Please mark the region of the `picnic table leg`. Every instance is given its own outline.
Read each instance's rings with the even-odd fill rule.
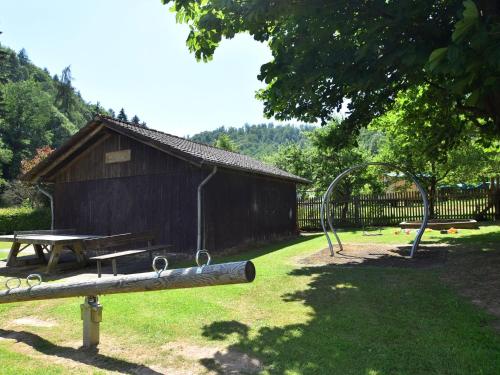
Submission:
[[[35,244],[34,246],[33,244],[36,254],[41,261],[46,264],[47,264],[47,261],[44,255],[42,246],[39,244]]]
[[[6,265],[8,266],[12,266],[16,264],[16,261],[19,250],[21,244],[17,242],[13,242],[9,253],[7,258],[7,262]]]
[[[97,268],[98,278],[101,278],[102,274],[101,264],[101,260],[97,260]]]
[[[80,243],[75,243],[72,247],[73,252],[74,252],[78,262],[79,263],[83,265],[84,265],[87,263],[87,259],[83,250],[83,245]]]
[[[117,268],[116,259],[112,259],[112,267],[114,276],[117,276]]]
[[[47,273],[51,273],[55,268],[56,267],[59,260],[60,254],[63,250],[63,246],[61,245],[53,245],[49,261],[47,267],[46,271]]]

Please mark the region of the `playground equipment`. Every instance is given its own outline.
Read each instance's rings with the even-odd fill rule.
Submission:
[[[321,225],[327,239],[331,256],[335,255],[334,248],[325,223],[325,216],[327,216],[328,227],[332,232],[339,246],[340,252],[344,249],[336,230],[333,225],[333,215],[329,214],[330,201],[331,195],[334,189],[344,177],[357,170],[365,168],[372,165],[385,167],[390,169],[399,171],[410,177],[415,184],[422,198],[424,210],[423,215],[423,219],[420,226],[420,229],[416,231],[416,236],[410,252],[410,257],[413,257],[419,245],[429,219],[429,205],[426,192],[415,176],[390,163],[376,162],[369,162],[365,163],[359,164],[345,170],[336,177],[329,186],[324,195],[321,206]]]
[[[153,261],[154,272],[150,272],[123,276],[77,282],[42,284],[42,279],[40,275],[30,275],[26,280],[28,287],[21,288],[21,281],[18,277],[6,280],[6,290],[0,291],[0,304],[16,302],[84,296],[85,300],[81,307],[81,317],[83,321],[83,347],[97,346],[99,342],[99,325],[102,320],[102,307],[97,296],[105,294],[144,292],[169,289],[189,288],[252,282],[255,277],[255,267],[251,261],[243,261],[210,265],[211,258],[206,250],[201,250],[196,253],[197,267],[167,270],[168,262],[165,257],[156,257]],[[201,264],[199,258],[200,254],[204,254],[208,257],[206,264]],[[163,268],[157,267],[160,261],[164,262]]]

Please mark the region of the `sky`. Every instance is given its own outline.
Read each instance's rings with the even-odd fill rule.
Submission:
[[[261,65],[273,58],[267,46],[256,41],[248,35],[238,35],[234,39],[223,41],[210,63],[197,62],[185,44],[188,33],[187,25],[177,24],[169,5],[162,5],[160,0],[0,0],[0,43],[18,51],[25,48],[31,61],[39,66],[48,68],[51,74],[59,73],[70,64],[75,85],[86,101],[99,102],[106,108],[112,108],[117,112],[123,107],[130,119],[135,113],[151,127],[181,136],[191,135],[201,131],[214,129],[220,126],[241,126],[247,123],[279,122],[263,118],[263,104],[255,98],[255,92],[264,86],[257,78]]]

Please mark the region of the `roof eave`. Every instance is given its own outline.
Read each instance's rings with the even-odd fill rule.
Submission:
[[[46,174],[57,166],[62,161],[76,150],[79,148],[80,143],[90,139],[102,129],[102,128],[98,126],[102,124],[99,120],[92,120],[72,136],[57,149],[46,158],[39,163],[26,173],[20,176],[20,180],[25,182],[32,183],[40,182]]]
[[[204,159],[203,165],[215,166],[231,170],[234,170],[247,173],[251,173],[253,174],[271,178],[281,180],[283,180],[295,183],[306,184],[311,184],[312,182],[306,179],[302,178],[298,176],[284,176],[276,174],[263,172],[263,171],[249,169],[227,164],[214,162],[214,161]]]

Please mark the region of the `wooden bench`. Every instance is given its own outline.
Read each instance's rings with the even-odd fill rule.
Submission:
[[[84,242],[85,250],[93,250],[98,252],[107,250],[113,252],[102,255],[98,255],[90,258],[89,259],[97,262],[97,269],[98,277],[101,278],[102,274],[102,261],[111,260],[114,277],[117,276],[117,259],[123,257],[147,253],[149,254],[151,263],[153,259],[153,252],[156,251],[163,250],[166,256],[166,251],[173,246],[171,245],[151,245],[155,237],[150,233],[140,233],[138,234],[129,233],[125,234],[122,234],[86,240]],[[145,247],[130,246],[140,242],[147,242],[147,246]],[[112,250],[112,248],[116,248],[118,247],[127,247],[123,250]]]

